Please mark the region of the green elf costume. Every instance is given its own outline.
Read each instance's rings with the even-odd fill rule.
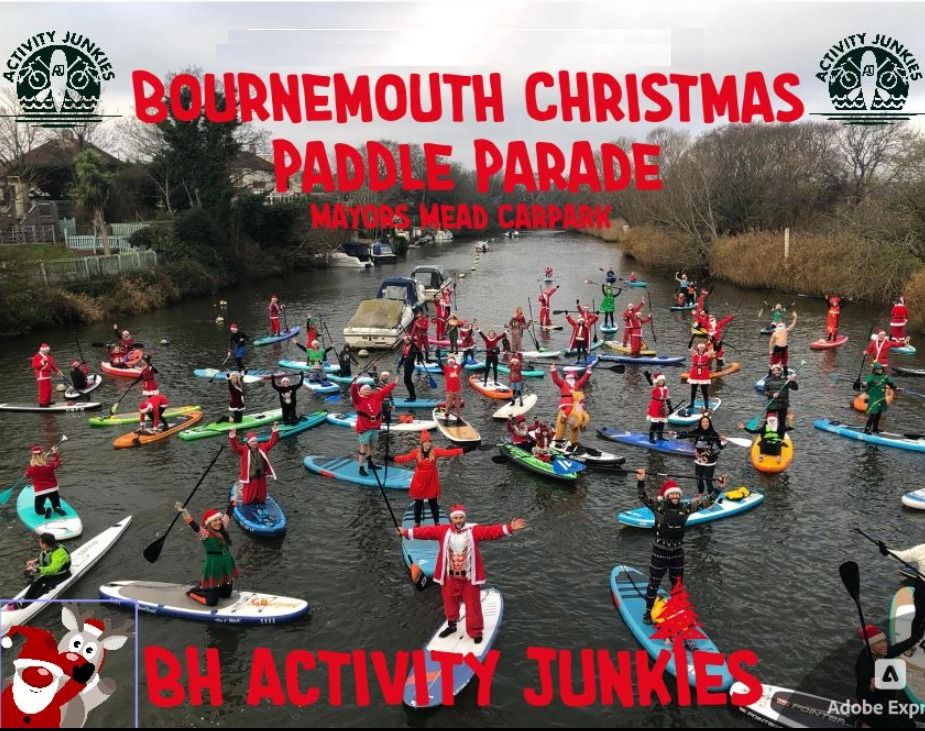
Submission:
[[[890,376],[886,374],[882,363],[875,361],[872,367],[872,373],[866,377],[862,387],[867,393],[868,397],[867,414],[868,418],[864,429],[865,433],[880,433],[880,419],[888,408],[887,397],[887,389],[895,390],[895,385]]]
[[[603,297],[599,310],[604,316],[603,327],[615,327],[614,319],[615,305],[615,299],[623,289],[615,289],[613,285],[609,283],[605,283],[601,285]]]
[[[175,505],[183,519],[197,535],[205,552],[201,565],[201,575],[199,586],[191,588],[186,594],[195,601],[210,607],[215,607],[218,603],[219,598],[230,598],[234,581],[239,575],[234,558],[230,550],[231,540],[227,530],[235,500],[231,500],[224,514],[214,509],[206,510],[203,515],[201,525],[196,523],[190,514],[180,502]]]

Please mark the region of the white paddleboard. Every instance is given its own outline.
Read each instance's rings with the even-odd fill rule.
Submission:
[[[536,405],[539,397],[535,394],[529,394],[524,396],[523,401],[523,406],[520,406],[520,400],[518,399],[515,406],[508,403],[496,410],[493,414],[493,419],[498,420],[506,420],[511,417],[515,417],[527,413]]]
[[[762,684],[762,696],[754,703],[747,706],[738,706],[739,710],[749,717],[767,725],[789,728],[854,728],[853,718],[829,711],[833,703],[844,703],[846,699],[839,701],[786,688]],[[744,684],[737,682],[732,685],[729,693],[744,694],[748,689]]]
[[[903,505],[909,508],[920,510],[925,510],[925,489],[919,489],[905,494],[902,496],[901,501]]]

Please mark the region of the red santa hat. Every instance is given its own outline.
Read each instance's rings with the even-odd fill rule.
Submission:
[[[664,375],[660,372],[656,372],[653,377],[653,381],[654,383],[658,383],[659,381],[664,382],[666,379]]]
[[[33,445],[31,449],[31,453],[34,454],[42,454],[43,452],[43,448],[39,445]]]
[[[467,515],[465,507],[461,504],[456,504],[451,507],[449,516],[452,518],[457,515],[460,515],[465,518]]]
[[[237,323],[231,323],[228,327],[232,330],[237,330],[238,328],[238,327]]]
[[[662,485],[659,491],[659,496],[666,499],[671,495],[676,493],[679,497],[682,493],[682,490],[679,484],[673,480],[667,480]]]
[[[271,300],[275,300],[278,299],[276,294],[271,294]]]
[[[105,623],[101,620],[91,618],[84,621],[83,626],[84,631],[98,638],[102,635],[106,628]]]
[[[515,418],[516,423],[521,423],[525,421],[525,417],[524,414],[518,414]]]
[[[882,630],[871,624],[866,624],[859,632],[860,638],[870,644],[874,644],[878,642],[886,640],[886,635]]]
[[[252,441],[257,442],[258,438],[256,432],[250,431],[246,433],[246,440],[249,444]]]
[[[422,430],[420,434],[420,439],[422,443],[425,442],[430,442],[431,438],[429,432],[426,430]]]
[[[46,343],[41,343],[39,349],[41,351],[45,351],[50,350],[50,346]]]
[[[203,513],[201,525],[203,526],[207,526],[210,520],[215,519],[213,518],[222,516],[219,510],[209,508]]]
[[[15,625],[0,641],[0,645],[5,649],[11,649],[13,642],[13,637],[19,635],[25,638],[25,643],[13,665],[18,670],[28,667],[41,668],[51,673],[55,678],[59,678],[64,674],[64,670],[57,662],[59,655],[55,641],[50,632],[39,628]]]

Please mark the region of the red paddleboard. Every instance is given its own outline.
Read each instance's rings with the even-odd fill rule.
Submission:
[[[823,350],[836,348],[848,341],[848,336],[840,335],[833,341],[829,341],[822,339],[812,342],[809,347],[814,350]]]

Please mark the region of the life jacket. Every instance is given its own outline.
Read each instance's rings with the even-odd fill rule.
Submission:
[[[57,544],[55,548],[50,551],[41,551],[39,558],[39,567],[47,567],[51,562],[52,556],[62,550],[66,555],[67,559],[59,572],[52,575],[59,576],[70,572],[71,562],[70,552],[61,544]]]
[[[732,501],[738,501],[747,498],[751,493],[749,489],[743,485],[737,488],[726,492],[725,494],[725,498]]]

